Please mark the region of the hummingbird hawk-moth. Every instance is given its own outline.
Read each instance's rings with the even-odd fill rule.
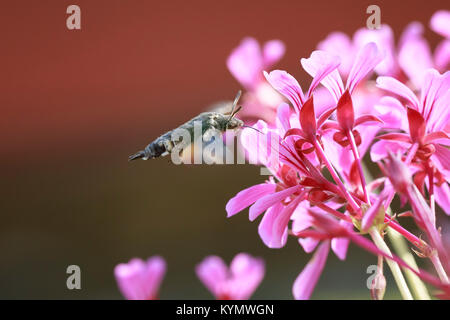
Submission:
[[[194,143],[194,128],[196,123],[201,125],[202,131],[202,136],[213,131],[223,133],[229,130],[236,130],[245,126],[242,120],[235,118],[235,115],[241,110],[242,106],[236,107],[241,95],[241,91],[239,91],[231,105],[231,111],[227,112],[221,112],[221,110],[202,113],[175,129],[167,132],[150,143],[142,150],[129,157],[129,161],[139,159],[146,160],[170,154],[175,147],[181,142],[174,138],[174,132],[181,129],[189,132],[191,139],[190,143]],[[229,107],[230,103],[225,104]],[[226,108],[223,105],[221,109]]]

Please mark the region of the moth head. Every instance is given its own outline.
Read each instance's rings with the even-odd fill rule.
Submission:
[[[241,120],[233,117],[227,121],[226,129],[228,130],[232,130],[241,128],[244,124],[245,123]]]

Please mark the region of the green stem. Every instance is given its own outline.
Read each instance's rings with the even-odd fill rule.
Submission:
[[[404,300],[413,300],[413,297],[408,287],[404,277],[398,264],[394,261],[390,259],[385,259],[390,269],[401,294]],[[376,227],[372,227],[369,231],[369,233],[376,246],[382,251],[391,256],[393,256],[389,248],[384,241]]]

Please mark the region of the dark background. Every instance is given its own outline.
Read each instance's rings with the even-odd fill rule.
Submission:
[[[161,289],[161,299],[211,298],[194,273],[194,266],[208,254],[219,254],[228,262],[238,252],[245,251],[264,258],[267,264],[266,278],[253,297],[263,299],[292,299],[291,286],[309,257],[292,239],[282,251],[265,248],[257,234],[257,222],[250,223],[245,212],[227,220],[224,208],[229,198],[243,188],[262,181],[258,168],[247,165],[223,166],[175,166],[167,159],[129,163],[126,158],[161,133],[176,126],[200,112],[210,103],[233,97],[239,86],[225,67],[226,57],[244,36],[252,36],[261,41],[280,38],[287,45],[287,53],[277,68],[289,70],[302,84],[311,81],[300,68],[299,59],[307,56],[328,33],[338,30],[351,34],[365,25],[367,5],[379,4],[382,22],[391,25],[397,36],[410,21],[417,20],[427,25],[434,11],[445,8],[445,1],[222,1],[93,1],[4,1],[0,3],[1,66],[0,73],[0,161],[2,174],[0,181],[0,298],[28,298],[97,299],[120,298],[113,275],[114,266],[135,256],[144,258],[156,254],[164,255],[168,263],[168,272]],[[368,299],[366,267],[376,263],[376,258],[351,245],[348,260],[342,263],[331,255],[313,298]],[[66,267],[71,264],[80,265],[82,274],[82,290],[69,291],[66,287]],[[80,5],[82,30],[69,31],[66,27],[66,7],[71,4]],[[387,297],[399,297],[394,284],[390,280]],[[426,35],[434,47],[439,38],[427,29]]]

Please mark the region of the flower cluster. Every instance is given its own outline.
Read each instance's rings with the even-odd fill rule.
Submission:
[[[221,258],[216,256],[208,256],[201,263],[196,266],[196,272],[198,277],[205,286],[213,295],[217,300],[242,300],[249,299],[261,282],[264,276],[265,270],[264,262],[259,258],[255,258],[245,253],[240,253],[234,257],[229,268],[225,264]],[[135,258],[126,263],[122,263],[116,266],[114,272],[119,288],[125,298],[129,300],[153,300],[158,299],[159,288],[166,271],[166,262],[161,256],[154,256],[145,261]]]
[[[286,71],[278,70],[266,72],[267,66],[280,57],[283,51],[281,43],[273,42],[265,46],[262,56],[254,40],[247,39],[233,53],[228,62],[229,68],[252,96],[267,83],[290,103],[279,100],[274,117],[268,118],[268,110],[272,110],[274,101],[259,95],[261,102],[256,110],[252,103],[252,112],[260,110],[260,120],[252,126],[257,130],[244,129],[240,140],[249,155],[255,156],[272,174],[267,181],[241,191],[227,203],[226,210],[229,217],[249,207],[249,219],[253,221],[262,215],[258,230],[261,239],[269,248],[280,248],[285,245],[289,236],[296,238],[305,251],[315,254],[294,282],[293,294],[296,299],[309,299],[325,265],[330,249],[343,261],[346,256],[348,245],[350,241],[376,255],[381,263],[385,260],[392,272],[403,298],[412,299],[411,290],[422,280],[438,288],[441,297],[450,297],[450,287],[447,275],[450,271],[450,254],[436,222],[437,206],[450,215],[450,71],[450,11],[440,11],[433,16],[430,24],[433,30],[445,37],[433,53],[423,35],[423,26],[417,22],[408,25],[396,46],[391,28],[385,24],[378,30],[359,29],[352,39],[343,33],[331,33],[309,57],[301,59],[302,68],[313,78],[309,87],[305,92],[296,79]],[[393,229],[410,242],[418,256],[429,258],[433,265],[435,275],[419,269],[393,254],[383,239],[387,229]],[[420,237],[404,228],[396,217],[412,217],[418,228]],[[372,179],[363,159],[366,154],[380,168],[377,179]],[[400,267],[411,270],[419,279],[414,283],[407,284]],[[401,201],[403,212],[392,213],[390,206],[396,195]],[[425,298],[429,293],[421,294],[416,298]],[[268,146],[260,141],[271,141]]]

